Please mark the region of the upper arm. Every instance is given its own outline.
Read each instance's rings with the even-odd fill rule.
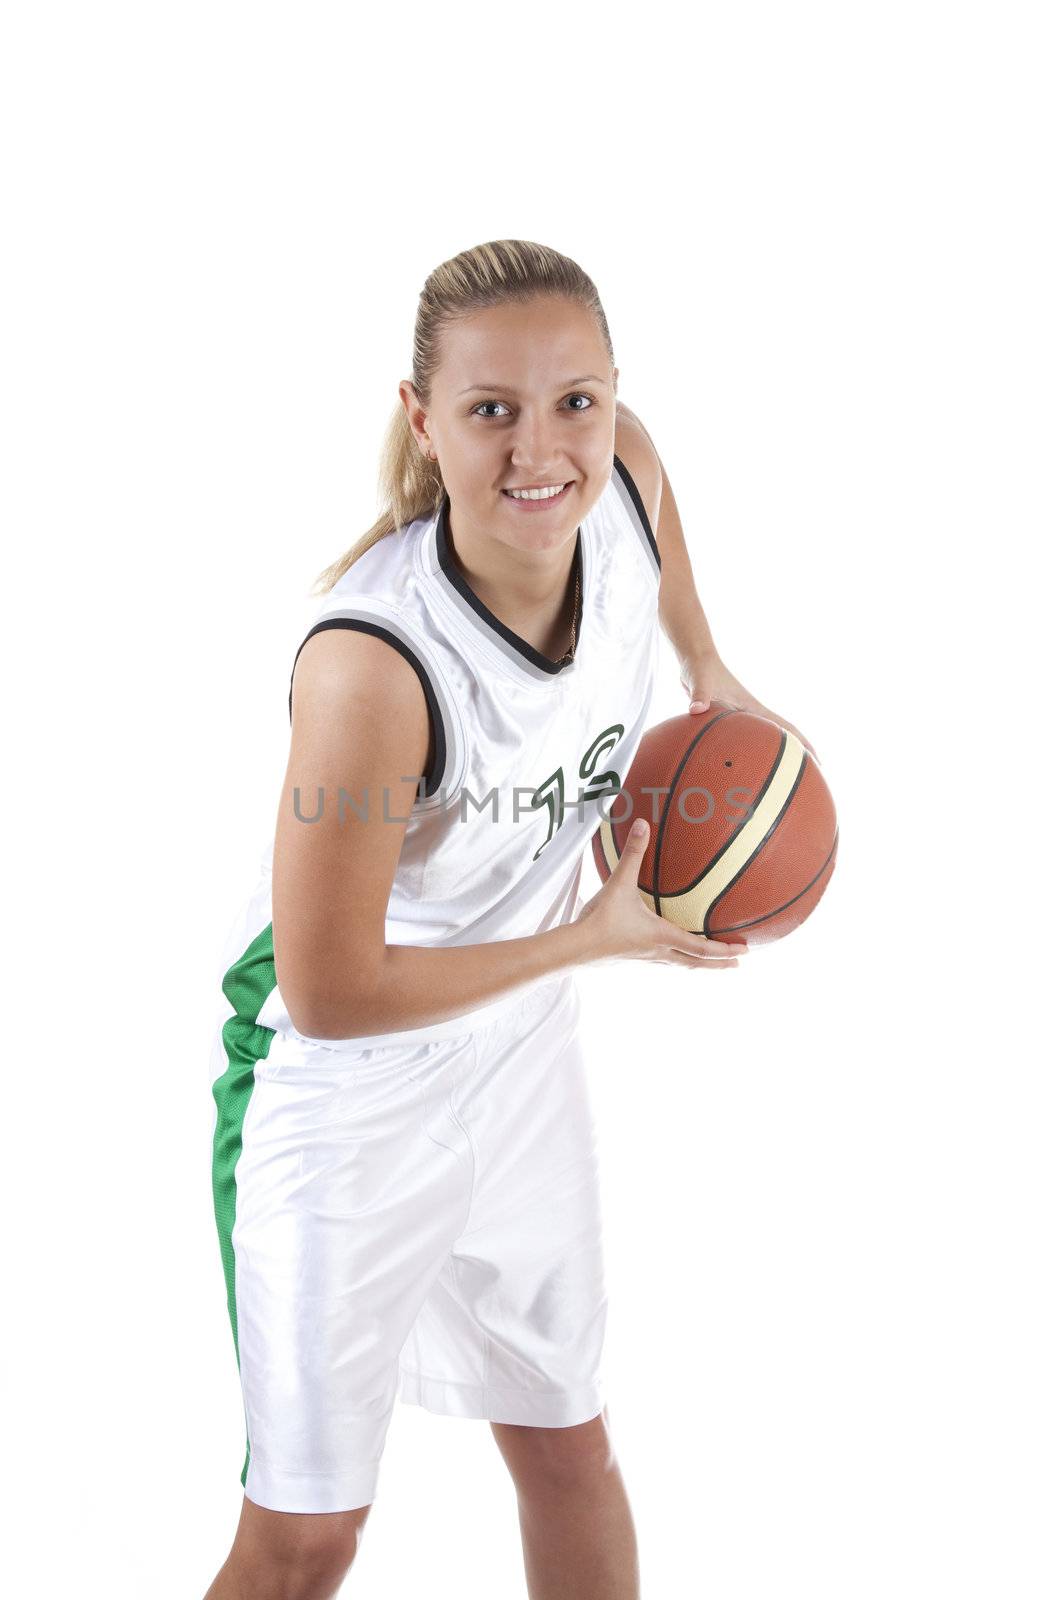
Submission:
[[[385,951],[385,916],[410,811],[430,752],[430,719],[423,687],[410,663],[382,638],[349,628],[331,628],[313,634],[300,652],[294,671],[291,745],[276,825],[272,872],[273,940],[278,986],[297,1031],[316,1037],[332,1037],[328,1022],[371,979]]]

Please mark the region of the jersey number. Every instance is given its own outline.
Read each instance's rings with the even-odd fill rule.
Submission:
[[[549,815],[548,833],[531,859],[536,860],[562,826],[567,805],[579,806],[583,803],[597,801],[601,795],[616,795],[622,787],[618,773],[610,769],[595,774],[594,769],[598,760],[609,753],[619,741],[624,732],[624,724],[613,724],[597,735],[582,757],[579,766],[579,779],[592,779],[587,787],[578,782],[579,800],[564,801],[564,774],[561,766],[534,791],[530,808],[547,807]]]

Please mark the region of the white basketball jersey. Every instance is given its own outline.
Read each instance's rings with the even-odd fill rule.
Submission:
[[[611,480],[578,529],[581,592],[576,651],[562,663],[550,660],[498,620],[474,593],[456,564],[448,530],[446,495],[436,510],[383,537],[352,565],[319,604],[318,614],[300,646],[325,627],[348,627],[374,633],[398,650],[413,665],[425,691],[433,736],[431,757],[407,824],[386,914],[386,943],[441,948],[533,935],[574,919],[583,853],[627,775],[647,722],[657,656],[660,556],[648,517],[631,474],[615,455]],[[224,994],[253,1023],[298,1038],[277,987],[273,958],[271,894],[272,837],[261,864],[260,880],[228,939]],[[368,1037],[362,1044],[433,1038],[483,1024],[516,999],[513,992],[449,1022]],[[325,794],[324,805],[351,821],[351,809],[335,794]],[[315,811],[317,792],[300,798],[301,818]],[[369,816],[379,819],[382,791],[369,795]],[[364,795],[354,795],[353,806],[364,817]]]

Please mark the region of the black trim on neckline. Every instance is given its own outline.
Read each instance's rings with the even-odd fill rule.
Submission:
[[[471,588],[458,566],[448,533],[447,520],[450,499],[445,492],[438,515],[436,531],[436,547],[438,562],[449,581],[474,612],[505,641],[528,661],[550,676],[573,666],[580,643],[581,629],[586,583],[583,527],[579,525],[576,546],[577,571],[580,588],[577,617],[575,653],[560,661],[553,661],[535,648],[496,617]]]
[[[613,458],[614,465],[626,487],[638,513],[647,542],[660,570],[662,564],[659,550],[651,524],[640,494],[632,475],[616,453]]]

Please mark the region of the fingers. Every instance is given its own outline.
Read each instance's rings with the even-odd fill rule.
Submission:
[[[672,947],[685,953],[702,956],[721,957],[737,956],[746,953],[747,947],[746,943],[738,941],[720,941],[696,934],[682,934],[681,930],[673,929]]]
[[[747,944],[741,940],[720,940],[689,932],[670,924],[647,907],[640,914],[646,917],[648,925],[656,923],[656,932],[648,931],[653,959],[690,966],[717,967],[735,967],[739,956],[747,952]],[[637,884],[639,871],[650,835],[650,827],[646,820],[637,818],[633,821],[613,874],[615,878],[620,874],[632,885]]]
[[[670,964],[677,964],[691,969],[708,970],[718,970],[740,966],[738,960],[733,957],[721,959],[700,956],[691,952],[670,947],[664,947],[658,959]]]
[[[694,934],[683,935],[681,931],[673,928],[664,949],[664,959],[677,964],[712,969],[738,966],[738,956],[747,952],[747,947],[745,943],[720,941]]]

